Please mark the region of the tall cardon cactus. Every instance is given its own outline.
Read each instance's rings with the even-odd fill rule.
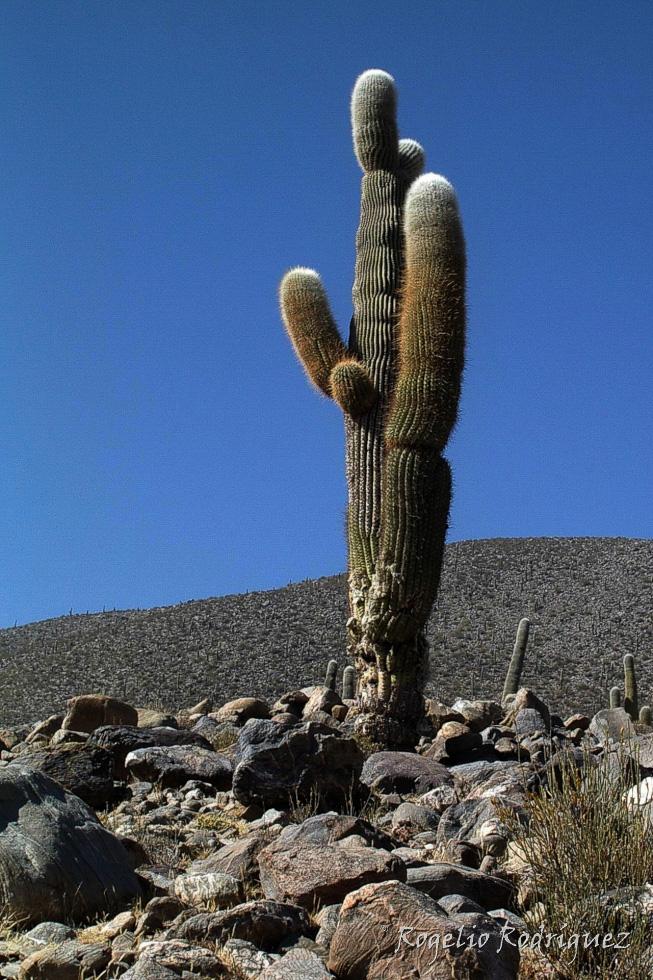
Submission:
[[[383,745],[396,747],[413,745],[423,712],[428,653],[425,628],[439,585],[451,495],[451,471],[442,454],[456,420],[464,360],[465,310],[465,247],[456,197],[449,182],[437,174],[421,174],[424,161],[423,149],[413,140],[397,138],[395,81],[385,71],[368,70],[357,79],[352,98],[353,147],[363,172],[353,295],[354,312],[347,345],[339,336],[319,274],[308,268],[294,268],[283,277],[280,293],[283,320],[296,351],[312,383],[341,406],[345,417],[349,596],[348,649],[357,669],[358,728]]]

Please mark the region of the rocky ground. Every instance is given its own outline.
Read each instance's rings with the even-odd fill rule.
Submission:
[[[63,709],[68,698],[94,689],[133,703],[154,703],[167,708],[194,701],[201,690],[219,704],[242,693],[275,698],[287,689],[321,682],[328,659],[346,663],[347,592],[345,576],[333,576],[264,592],[226,596],[143,610],[108,611],[87,613],[71,610],[70,615],[0,630],[0,676],[3,686],[0,725],[20,724]],[[621,661],[626,652],[636,655],[643,701],[653,701],[653,541],[621,538],[525,538],[458,542],[447,545],[439,597],[427,628],[432,653],[428,695],[444,700],[500,696],[518,622],[526,615],[533,624],[523,680],[562,712],[581,710],[590,715],[607,704],[610,687],[621,682]]]
[[[357,707],[326,686],[287,691],[275,703],[245,696],[216,709],[208,700],[174,716],[93,694],[72,699],[66,710],[35,725],[0,729],[0,977],[51,980],[164,980],[226,977],[271,980],[408,980],[451,977],[499,980],[555,976],[548,964],[532,950],[519,954],[518,939],[536,927],[539,914],[526,864],[512,831],[526,816],[527,797],[556,778],[564,758],[581,767],[593,759],[616,757],[615,742],[629,735],[628,784],[637,784],[653,770],[653,729],[631,721],[623,708],[605,709],[594,716],[559,717],[529,689],[523,688],[502,707],[497,701],[428,702],[428,719],[415,752],[381,752],[353,730]]]

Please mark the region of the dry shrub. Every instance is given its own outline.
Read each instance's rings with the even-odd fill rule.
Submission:
[[[514,822],[512,829],[527,863],[533,903],[529,917],[530,943],[534,946],[541,931],[544,957],[564,980],[640,980],[653,975],[653,889],[649,898],[649,911],[644,911],[642,887],[653,880],[653,829],[642,808],[629,808],[623,797],[634,781],[623,775],[633,768],[623,743],[612,755],[611,765],[605,755],[598,762],[588,754],[581,770],[570,757],[560,765],[558,781],[551,779],[548,788],[527,798],[528,827]],[[555,938],[547,948],[547,937],[560,937],[569,948],[560,947]],[[604,937],[612,933],[613,945],[603,948]]]

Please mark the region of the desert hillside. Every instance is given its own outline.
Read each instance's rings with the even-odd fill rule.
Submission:
[[[118,695],[135,704],[169,706],[195,702],[208,694],[219,704],[239,694],[266,696],[321,680],[329,657],[346,664],[344,647],[347,604],[345,575],[299,582],[270,591],[196,600],[169,607],[65,616],[0,631],[0,665],[3,695],[0,707],[0,724],[27,723],[58,709],[74,694],[97,691]],[[606,704],[610,686],[622,683],[621,658],[629,651],[637,656],[640,703],[653,702],[653,540],[614,538],[529,538],[470,541],[448,544],[438,605],[429,623],[432,668],[429,692],[445,701],[464,695],[491,697],[500,694],[518,619],[527,615],[533,624],[524,680],[556,709],[592,712]]]

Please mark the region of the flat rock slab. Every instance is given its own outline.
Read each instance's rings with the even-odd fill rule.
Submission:
[[[101,825],[89,807],[46,775],[17,764],[0,768],[0,908],[30,924],[48,920],[59,921],[108,912],[140,897],[142,891],[130,865],[127,852],[119,840]]]
[[[365,762],[361,774],[361,782],[370,790],[379,794],[397,793],[402,795],[421,794],[444,785],[453,786],[453,778],[446,767],[437,762],[411,752],[393,751],[382,751],[370,755]]]
[[[518,950],[505,943],[501,949],[501,933],[499,925],[488,917],[466,912],[450,917],[433,899],[398,881],[364,886],[344,899],[337,927],[332,940],[327,965],[340,980],[451,980],[452,976],[477,980],[516,980],[519,960]],[[490,938],[481,949],[478,945],[478,936],[485,932]]]
[[[125,767],[128,773],[138,779],[156,782],[161,786],[171,788],[180,787],[190,780],[199,780],[209,783],[219,790],[230,789],[232,777],[232,768],[230,760],[215,752],[192,745],[171,745],[138,749],[128,754],[125,760]]]

